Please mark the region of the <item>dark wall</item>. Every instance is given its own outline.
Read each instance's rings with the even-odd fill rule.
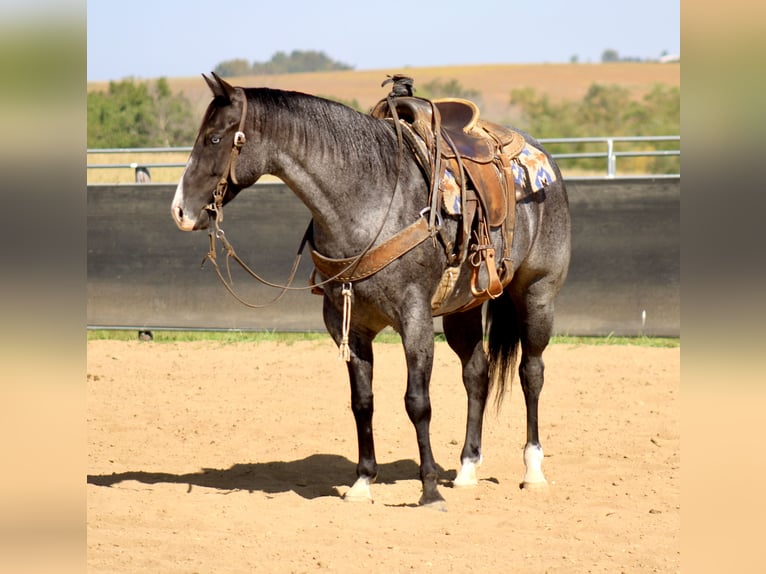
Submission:
[[[170,216],[169,208],[175,188],[170,185],[89,186],[87,192],[88,231],[87,323],[91,326],[161,329],[178,328],[282,330],[322,330],[321,298],[306,291],[288,293],[278,304],[258,310],[245,308],[227,293],[208,263],[202,270],[200,264],[208,249],[207,232],[185,233],[178,231]],[[680,335],[680,180],[574,180],[568,183],[573,223],[573,255],[569,278],[557,304],[556,333],[564,334],[600,335],[619,334]],[[286,279],[309,218],[308,211],[283,184],[260,184],[242,192],[225,211],[225,233],[241,257],[266,280],[281,283]],[[232,266],[235,287],[244,299],[256,303],[268,303],[278,292],[261,286]],[[305,286],[312,268],[309,254],[305,253],[294,285]],[[642,327],[642,311],[647,313]]]
[[[653,179],[575,180],[568,183],[572,221],[573,254],[568,278],[557,302],[556,332],[560,334],[629,335],[642,334],[680,336],[680,179]],[[641,322],[645,311],[645,325]]]

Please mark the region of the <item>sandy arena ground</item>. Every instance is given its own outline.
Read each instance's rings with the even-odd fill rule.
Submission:
[[[547,492],[522,491],[524,427],[523,397],[517,381],[499,414],[489,413],[485,422],[484,459],[477,488],[451,488],[463,440],[466,408],[458,362],[445,343],[437,343],[432,390],[432,445],[442,474],[447,513],[415,506],[420,494],[415,436],[403,406],[405,373],[402,349],[393,343],[376,345],[375,394],[375,434],[380,476],[373,488],[374,504],[346,503],[340,498],[355,478],[356,442],[345,369],[328,337],[327,341],[291,343],[180,343],[88,341],[87,394],[88,466],[88,572],[158,573],[315,572],[484,572],[491,573],[680,572],[680,350],[619,346],[551,346],[546,353],[546,381],[540,411],[545,470],[550,486]]]

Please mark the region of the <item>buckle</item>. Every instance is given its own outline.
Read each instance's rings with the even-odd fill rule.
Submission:
[[[436,223],[438,227],[439,228],[443,227],[443,220],[441,214],[439,210],[438,209],[435,213],[436,219]],[[419,214],[421,217],[425,217],[426,213],[430,213],[431,209],[430,207],[426,207],[420,211]]]
[[[237,131],[235,134],[234,139],[234,146],[238,148],[240,148],[245,144],[246,140],[245,134],[241,131]]]

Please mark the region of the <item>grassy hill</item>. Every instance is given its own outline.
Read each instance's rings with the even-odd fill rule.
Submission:
[[[369,109],[389,91],[380,85],[388,74],[405,73],[415,78],[416,88],[437,79],[442,81],[457,80],[464,89],[476,90],[480,93],[481,109],[483,117],[502,123],[515,123],[514,111],[509,104],[511,89],[530,87],[554,101],[582,98],[591,84],[619,84],[629,89],[635,98],[640,99],[655,83],[680,86],[680,63],[656,63],[619,62],[591,64],[523,64],[456,66],[354,71],[341,71],[278,75],[237,77],[228,79],[234,84],[248,87],[262,86],[299,91],[349,101],[356,100],[363,109]],[[198,77],[167,78],[172,92],[183,92],[193,105],[195,115],[201,116],[210,99],[210,93],[203,79]],[[88,82],[88,90],[106,90],[108,82]]]

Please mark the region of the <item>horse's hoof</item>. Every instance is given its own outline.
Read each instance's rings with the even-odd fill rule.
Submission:
[[[453,486],[458,488],[473,487],[477,485],[478,481],[476,471],[476,464],[471,462],[467,462],[462,465],[453,482]]]
[[[524,481],[519,485],[520,489],[533,492],[548,492],[548,485],[547,481],[543,480],[541,481]]]
[[[442,512],[447,512],[447,507],[446,502],[442,500],[443,501],[437,501],[426,504],[420,505],[424,508],[435,511]]]
[[[419,501],[420,506],[442,511],[446,511],[446,502],[437,489],[435,485],[427,484],[424,487],[423,492]]]
[[[359,478],[343,497],[344,501],[351,502],[363,502],[372,503],[373,501],[370,490],[370,481],[367,479]]]
[[[447,507],[446,502],[440,495],[439,498],[431,500],[424,500],[424,497],[421,497],[419,504],[421,507],[441,512],[447,512]]]

